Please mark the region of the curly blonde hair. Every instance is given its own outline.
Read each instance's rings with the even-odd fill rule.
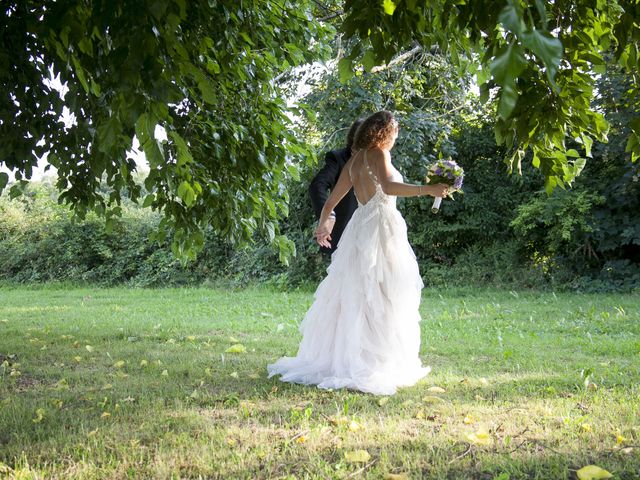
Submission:
[[[365,119],[363,123],[358,128],[355,134],[353,145],[353,150],[366,149],[376,146],[381,147],[385,146],[389,141],[391,137],[398,129],[398,123],[391,112],[387,111],[379,111]]]

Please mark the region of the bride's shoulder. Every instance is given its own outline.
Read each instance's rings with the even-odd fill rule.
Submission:
[[[383,164],[390,160],[390,155],[388,150],[385,150],[377,146],[374,146],[367,151],[367,156],[370,162],[374,164],[378,164],[379,163]]]

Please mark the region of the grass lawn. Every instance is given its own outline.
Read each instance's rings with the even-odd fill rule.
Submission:
[[[283,354],[294,355],[300,338],[297,327],[313,298],[310,292],[278,292],[265,289],[229,290],[194,289],[0,288],[0,473],[9,478],[83,479],[114,478],[331,478],[572,479],[580,468],[594,463],[621,479],[640,479],[640,295],[584,295],[480,290],[423,292],[422,359],[434,369],[423,382],[389,397],[284,384],[266,377],[266,365]]]

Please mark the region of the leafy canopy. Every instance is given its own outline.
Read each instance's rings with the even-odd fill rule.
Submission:
[[[638,75],[638,54],[640,38],[640,3],[636,0],[562,0],[551,2],[540,0],[481,0],[469,2],[462,0],[440,0],[425,2],[414,0],[346,0],[342,29],[346,37],[360,39],[340,62],[342,77],[347,79],[359,63],[368,71],[375,65],[388,62],[399,52],[416,45],[445,53],[463,71],[475,73],[483,100],[492,99],[496,104],[496,140],[511,150],[510,166],[519,170],[527,149],[531,149],[533,165],[540,168],[545,177],[547,191],[570,184],[584,166],[594,140],[605,141],[608,125],[601,113],[593,109],[591,104],[598,75],[604,72],[606,55],[610,54],[634,76]],[[640,119],[636,118],[632,124],[626,147],[634,162],[640,155]],[[566,138],[579,142],[582,152],[566,148]],[[638,96],[639,88],[636,81],[633,95]]]
[[[287,106],[281,84],[294,67],[328,58],[337,32],[323,17],[339,20],[349,49],[337,66],[344,80],[359,62],[367,71],[416,45],[448,55],[461,72],[476,74],[483,98],[496,103],[496,138],[512,151],[511,166],[518,169],[528,148],[532,153],[532,161],[544,174],[548,190],[571,183],[590,157],[593,140],[605,140],[608,126],[601,113],[591,107],[596,76],[604,67],[604,55],[610,53],[634,76],[638,71],[638,54],[640,5],[636,0],[479,1],[447,0],[345,0],[343,12],[336,12],[335,2],[311,0],[244,0],[236,3],[217,0],[5,0],[0,25],[0,164],[14,170],[17,181],[10,189],[10,196],[19,195],[41,156],[57,169],[60,201],[69,204],[81,218],[90,209],[105,216],[109,228],[121,212],[119,205],[124,194],[164,213],[157,236],[160,241],[174,230],[174,252],[192,257],[203,245],[203,232],[210,227],[234,241],[250,239],[259,231],[279,247],[284,259],[294,247],[279,231],[277,219],[288,213],[288,197],[284,180],[296,176],[299,160],[313,157],[291,119],[306,112]],[[129,153],[136,136],[151,167],[142,189],[132,178],[136,165]],[[640,118],[632,120],[626,148],[635,162],[640,154]],[[70,127],[59,122],[66,108],[75,121]],[[58,78],[67,90],[62,94],[51,86],[50,78]],[[156,126],[164,127],[168,138],[159,142],[155,134]],[[8,184],[8,175],[0,172],[0,193]],[[578,141],[578,148],[566,148],[566,138]]]
[[[285,0],[228,2],[211,0],[121,0],[117,1],[39,0],[11,0],[3,3],[0,24],[0,163],[15,171],[18,182],[9,189],[12,196],[19,195],[39,158],[46,154],[48,163],[57,168],[60,201],[70,204],[81,217],[91,208],[106,216],[109,227],[121,211],[119,206],[124,193],[136,201],[144,193],[131,176],[137,166],[129,153],[135,134],[150,165],[143,204],[165,213],[157,236],[161,240],[174,228],[174,251],[191,256],[203,245],[203,231],[210,226],[233,240],[247,240],[260,230],[287,255],[292,244],[278,234],[277,219],[287,213],[287,192],[281,188],[283,177],[296,174],[296,162],[311,154],[296,136],[290,119],[296,112],[287,106],[277,79],[293,67],[325,57],[335,29],[314,20],[314,2]],[[68,128],[59,121],[66,107],[77,121]],[[62,95],[46,80],[57,77],[67,90]],[[168,135],[165,141],[156,140],[155,127],[162,126]],[[7,185],[8,175],[0,172],[0,193]],[[106,196],[100,190],[101,180],[110,188]]]

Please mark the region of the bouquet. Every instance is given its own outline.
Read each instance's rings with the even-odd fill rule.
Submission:
[[[450,159],[445,160],[441,159],[429,167],[426,179],[426,184],[438,184],[440,183],[448,185],[454,189],[448,193],[450,197],[454,190],[458,192],[461,188],[463,183],[464,171],[456,162]],[[434,213],[438,213],[442,199],[441,197],[436,197],[431,210]]]

